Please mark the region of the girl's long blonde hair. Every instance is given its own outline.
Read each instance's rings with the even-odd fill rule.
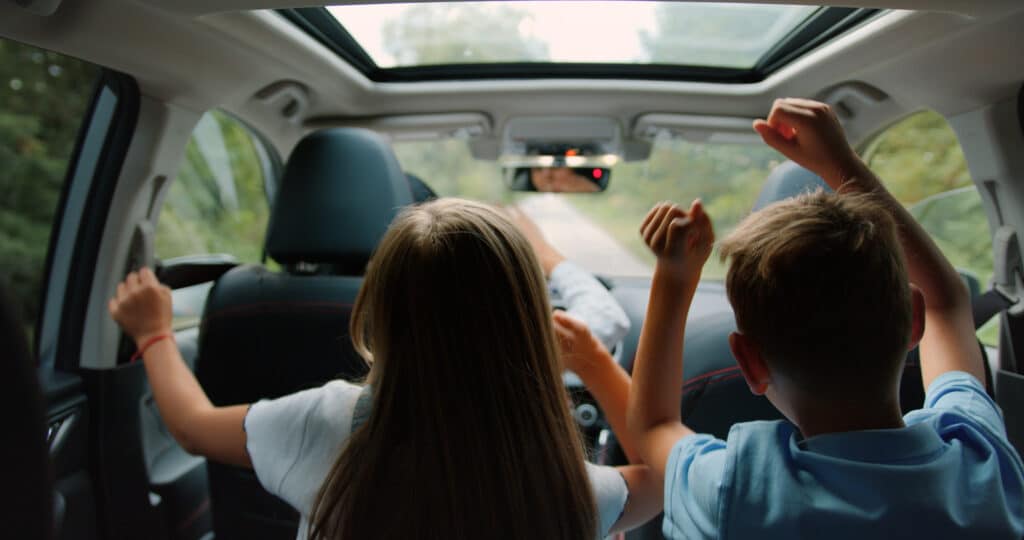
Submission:
[[[356,348],[372,365],[368,381],[373,387],[372,413],[353,434],[322,485],[311,513],[310,538],[449,539],[500,539],[591,540],[597,536],[598,518],[585,466],[582,444],[567,406],[543,275],[530,244],[509,220],[489,206],[465,200],[443,199],[407,209],[396,219],[376,251],[355,304],[350,330]]]

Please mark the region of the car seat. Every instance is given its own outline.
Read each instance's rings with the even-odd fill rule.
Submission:
[[[5,481],[11,496],[5,498],[2,515],[5,537],[46,539],[52,536],[54,525],[54,494],[47,440],[43,400],[35,364],[32,360],[25,334],[25,327],[17,311],[15,302],[6,285],[0,281],[0,343],[4,344],[4,362],[5,384],[0,406],[7,443],[0,445],[0,460],[6,467]]]
[[[218,279],[209,294],[200,325],[196,376],[215,405],[241,404],[278,397],[322,384],[334,378],[360,379],[368,369],[353,349],[348,334],[349,317],[370,256],[399,209],[413,202],[409,184],[388,144],[380,136],[365,130],[342,128],[317,131],[298,143],[287,163],[272,211],[265,244],[266,254],[283,269],[277,272],[256,264],[236,267]],[[218,539],[295,539],[299,517],[291,507],[262,489],[253,471],[210,462],[208,468],[215,534]]]

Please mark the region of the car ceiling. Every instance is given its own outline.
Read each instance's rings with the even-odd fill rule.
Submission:
[[[1013,96],[1024,79],[1024,3],[1015,0],[873,1],[849,0],[835,5],[892,9],[803,56],[756,84],[726,84],[639,80],[544,79],[398,83],[374,83],[275,12],[266,9],[309,5],[287,0],[177,0],[64,0],[51,15],[43,16],[17,6],[20,2],[0,2],[0,35],[98,63],[135,76],[144,96],[197,112],[220,106],[242,117],[266,135],[284,153],[312,126],[372,123],[372,119],[402,115],[449,113],[482,113],[499,129],[508,118],[524,115],[598,115],[615,117],[626,130],[645,112],[754,118],[767,109],[773,98],[786,95],[828,97],[831,90],[853,83],[888,105],[850,134],[858,139],[897,115],[926,107],[950,116]],[[282,116],[280,102],[266,98],[268,86],[301,92],[303,105],[293,117]]]

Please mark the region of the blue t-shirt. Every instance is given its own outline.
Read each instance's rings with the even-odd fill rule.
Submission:
[[[825,434],[802,440],[794,425],[784,421],[740,423],[732,427],[727,442],[707,435],[691,435],[679,440],[670,455],[666,470],[664,535],[674,539],[729,538],[785,539],[824,538],[829,540],[875,538],[1024,538],[1024,465],[1007,439],[999,409],[972,375],[952,371],[936,378],[927,391],[925,408],[905,415],[905,428]]]

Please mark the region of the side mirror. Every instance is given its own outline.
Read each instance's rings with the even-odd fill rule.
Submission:
[[[514,191],[529,191],[563,193],[594,193],[604,191],[607,187],[610,180],[611,170],[608,168],[594,167],[516,167],[505,169],[504,174],[508,187]]]

